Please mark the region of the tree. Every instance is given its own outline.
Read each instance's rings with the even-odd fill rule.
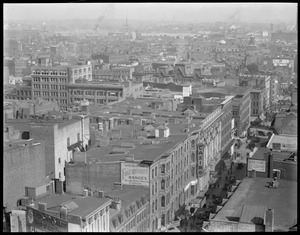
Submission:
[[[257,74],[258,72],[258,66],[254,63],[250,63],[252,64],[247,65],[247,68],[251,75],[252,74]]]

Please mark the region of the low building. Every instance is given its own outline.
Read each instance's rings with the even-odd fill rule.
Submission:
[[[224,203],[220,206],[215,214],[211,214],[208,224],[204,225],[204,229],[210,232],[263,232],[288,231],[290,226],[294,225],[294,222],[297,218],[297,191],[296,181],[290,181],[282,179],[279,181],[280,183],[277,189],[272,189],[267,187],[271,180],[271,178],[245,178],[242,182],[232,188],[232,192],[228,193],[227,199],[223,199]]]
[[[271,149],[273,151],[297,151],[297,137],[296,137],[293,135],[286,135],[280,134],[282,135],[277,135],[273,134],[270,139],[266,147],[269,149]]]
[[[109,198],[102,198],[98,195],[92,196],[80,196],[65,194],[59,195],[53,194],[40,199],[31,204],[26,207],[26,222],[27,232],[101,232],[110,232],[109,216],[111,201]]]

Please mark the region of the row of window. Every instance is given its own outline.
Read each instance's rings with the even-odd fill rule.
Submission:
[[[67,73],[66,71],[56,71],[42,70],[38,70],[36,71],[32,71],[33,74],[42,75],[60,75],[64,76],[68,74]]]
[[[112,91],[101,91],[87,90],[83,91],[85,90],[71,90],[70,93],[72,95],[94,95],[96,94],[98,96],[118,96],[118,95],[122,96],[122,92]]]
[[[48,81],[52,82],[67,83],[67,78],[51,78],[47,77],[49,78],[34,77],[33,80],[33,81],[38,82],[50,82]]]

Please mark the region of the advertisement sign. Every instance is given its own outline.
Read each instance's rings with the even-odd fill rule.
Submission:
[[[139,185],[148,186],[150,185],[149,178],[149,167],[147,166],[143,167],[138,165],[139,164],[122,162],[121,165],[121,182],[122,184],[131,185]]]
[[[26,218],[27,232],[68,232],[68,222],[57,217],[52,216],[43,212],[27,206],[26,214]]]
[[[254,170],[258,172],[265,172],[266,170],[266,162],[263,160],[248,159],[248,171],[250,171]]]

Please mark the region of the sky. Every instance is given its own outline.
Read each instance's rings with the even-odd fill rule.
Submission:
[[[56,3],[52,4],[46,3],[35,4],[31,3],[21,4],[4,4],[4,20],[48,20],[55,19],[59,20],[70,19],[97,19],[101,14],[107,19],[124,19],[128,16],[128,19],[147,20],[158,20],[189,22],[204,22],[227,21],[236,18],[244,22],[260,22],[264,21],[276,23],[285,22],[296,22],[297,18],[298,3],[196,3],[192,3]]]

